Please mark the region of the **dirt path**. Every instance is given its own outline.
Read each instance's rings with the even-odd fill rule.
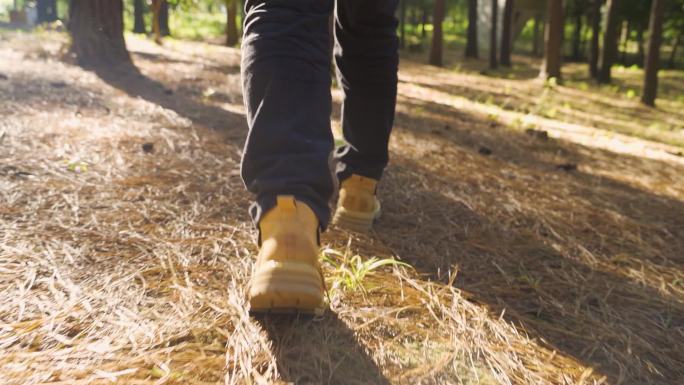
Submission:
[[[679,384],[684,377],[684,165],[678,148],[628,136],[635,119],[679,125],[674,103],[655,111],[642,110],[627,100],[611,101],[569,86],[546,90],[533,80],[507,79],[430,68],[406,59],[402,65],[396,133],[391,142],[392,160],[380,192],[385,212],[372,236],[359,236],[333,229],[323,236],[327,256],[344,265],[354,256],[402,259],[414,268],[384,268],[363,279],[365,290],[345,289],[337,267],[326,263],[332,311],[315,319],[249,318],[245,311],[244,288],[256,246],[246,209],[249,199],[238,176],[240,152],[246,129],[239,84],[239,50],[194,43],[169,42],[163,49],[141,40],[128,41],[139,71],[123,70],[95,73],[55,60],[62,36],[0,34],[0,383],[5,384],[201,384],[205,383],[458,384]],[[594,100],[551,115],[537,96],[544,91],[550,100]],[[607,130],[612,123],[621,127],[619,136]],[[596,114],[596,104],[605,102],[604,115]],[[677,144],[676,129],[666,140]],[[494,94],[494,101],[478,98]]]

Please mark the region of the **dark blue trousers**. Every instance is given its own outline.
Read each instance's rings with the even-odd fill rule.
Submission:
[[[329,201],[333,192],[333,182],[328,163],[333,146],[331,130],[331,96],[329,15],[335,10],[335,40],[334,55],[339,83],[344,93],[342,124],[346,145],[336,151],[337,178],[341,181],[353,174],[379,179],[388,161],[388,142],[393,123],[396,102],[398,57],[397,21],[394,15],[399,0],[323,0],[246,0],[242,57],[243,90],[249,128],[242,161],[242,178],[248,190],[257,196],[250,210],[255,222],[275,205],[276,195],[293,195],[310,206],[318,216],[322,228],[326,227],[330,218]]]

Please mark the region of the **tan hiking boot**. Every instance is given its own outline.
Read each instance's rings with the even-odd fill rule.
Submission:
[[[324,284],[319,262],[318,220],[311,208],[304,203],[296,200],[293,196],[278,196],[276,206],[265,214],[259,222],[260,238],[260,248],[250,285],[249,298],[252,312],[299,312],[312,313],[323,308]]]
[[[338,205],[333,219],[333,223],[345,229],[361,232],[366,232],[370,230],[375,219],[379,217],[381,209],[380,204],[376,196],[377,180],[354,174],[341,183],[339,194]]]

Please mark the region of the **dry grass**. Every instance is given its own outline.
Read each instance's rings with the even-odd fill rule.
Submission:
[[[373,236],[358,236],[333,229],[323,237],[326,247],[367,257],[398,258],[414,267],[385,267],[365,277],[364,290],[333,290],[330,313],[314,318],[278,317],[251,319],[245,311],[244,288],[256,246],[245,208],[249,200],[237,173],[245,125],[239,90],[238,51],[199,43],[172,43],[162,49],[140,39],[128,42],[141,73],[124,69],[94,73],[54,60],[63,37],[4,34],[0,38],[0,91],[0,303],[0,384],[242,384],[246,383],[423,384],[679,384],[684,378],[684,166],[678,148],[615,134],[564,114],[561,119],[461,97],[505,86],[507,95],[540,92],[544,87],[531,80],[507,80],[434,69],[409,61],[403,63],[396,133],[391,144],[393,159],[380,192],[386,212]],[[579,99],[612,97],[560,86],[551,92]],[[551,136],[525,134],[517,113]],[[607,109],[595,119],[622,120],[621,112]],[[658,123],[663,109],[640,118]]]

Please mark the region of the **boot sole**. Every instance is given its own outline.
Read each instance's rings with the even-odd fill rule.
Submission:
[[[379,208],[375,213],[368,213],[352,211],[347,210],[341,207],[339,207],[336,211],[332,221],[334,225],[349,230],[362,233],[370,232],[373,226],[374,221],[379,217],[381,212]]]
[[[260,314],[267,313],[294,313],[315,314],[322,310],[324,293],[321,274],[314,267],[305,264],[293,262],[287,263],[279,262],[260,269],[253,276],[249,291],[250,313],[256,313]]]

